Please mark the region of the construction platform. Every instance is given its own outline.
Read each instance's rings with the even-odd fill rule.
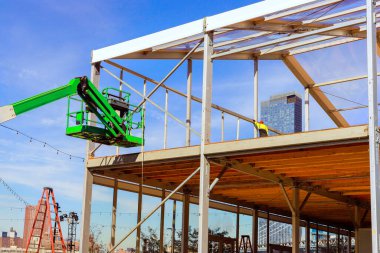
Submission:
[[[211,166],[211,182],[217,177],[226,165],[229,167],[211,192],[210,199],[249,208],[255,207],[261,210],[269,210],[273,213],[282,215],[291,216],[288,205],[282,194],[280,184],[287,188],[296,186],[301,189],[299,198],[304,199],[309,192],[311,193],[301,213],[301,219],[318,221],[353,229],[353,220],[354,206],[358,205],[364,209],[370,209],[370,194],[368,136],[368,127],[364,125],[351,127],[308,132],[254,139],[207,144],[205,148],[205,153],[210,160]],[[98,157],[88,160],[88,168],[96,176],[103,176],[137,183],[141,183],[142,163],[144,164],[143,180],[145,185],[167,189],[173,189],[194,171],[199,166],[200,145],[180,148],[151,151],[140,153],[117,156]],[[199,191],[199,174],[190,180],[184,188],[193,195],[197,195]],[[107,185],[106,181],[94,179],[97,183]],[[371,215],[367,215],[365,220],[368,224]]]

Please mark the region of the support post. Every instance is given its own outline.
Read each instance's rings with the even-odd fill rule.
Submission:
[[[310,121],[309,117],[310,109],[310,88],[308,87],[305,88],[304,99],[304,114],[305,126],[304,130],[307,131],[309,131],[309,125]]]
[[[310,249],[310,221],[307,221],[306,226],[306,237],[305,235],[306,243],[306,253],[310,253],[311,252]]]
[[[258,60],[256,57],[254,60],[254,98],[254,120],[258,121],[259,120],[258,109],[259,104],[258,91]],[[258,136],[258,131],[255,126],[254,129],[254,138],[257,138]]]
[[[340,253],[341,253],[341,239],[340,232],[340,228],[338,228],[337,239],[337,252]]]
[[[165,205],[164,203],[161,207],[160,220],[160,251],[158,252],[163,253],[164,253],[164,235],[165,217]],[[161,201],[162,201],[166,198],[165,189],[162,189]]]
[[[183,195],[183,203],[182,222],[182,229],[181,248],[181,253],[188,253],[189,230],[189,213],[190,201],[190,197],[189,192],[187,192],[185,191]]]
[[[165,91],[165,106],[164,123],[164,149],[168,148],[167,147],[167,136],[168,120],[168,100],[169,94],[167,88]]]
[[[266,225],[267,223],[266,238],[266,248],[268,253],[270,253],[269,251],[270,235],[270,217],[269,210],[267,210],[267,221]]]
[[[174,253],[175,251],[175,238],[176,222],[176,200],[174,200],[173,202],[173,206],[172,223],[172,234],[171,243],[172,241],[171,248],[171,253]]]
[[[330,239],[329,226],[327,226],[327,252],[330,252]]]
[[[258,249],[258,211],[257,209],[253,209],[252,225],[252,229],[253,247],[253,253],[257,253]]]
[[[293,188],[293,207],[294,211],[292,213],[292,253],[299,253],[300,232],[300,222],[299,203],[299,189],[297,188]]]
[[[356,253],[359,252],[359,247],[360,243],[358,233],[359,235],[359,229],[361,225],[360,212],[360,210],[358,206],[355,206],[354,209],[354,218],[355,236],[355,251]]]
[[[139,184],[138,201],[138,205],[137,218],[137,222],[138,224],[141,220],[142,214],[142,183]],[[140,244],[141,233],[141,229],[140,225],[137,229],[136,238],[136,253],[140,253],[140,248],[141,242]]]
[[[120,81],[119,84],[119,97],[122,97],[123,83]],[[123,78],[124,72],[122,68],[120,71],[120,75],[119,77],[121,81],[122,79],[123,81]],[[118,145],[116,148],[116,155],[118,156],[120,153],[120,148]],[[119,115],[120,117],[120,112]]]
[[[376,43],[376,1],[370,0],[366,0],[367,6],[367,50],[368,92],[368,113],[369,119],[368,123],[369,127],[369,144],[370,166],[371,211],[372,235],[372,252],[379,252],[380,250],[379,234],[380,230],[380,187],[378,187],[380,183],[379,158],[379,141],[378,120],[377,77],[377,66]]]
[[[319,227],[317,223],[316,226],[316,252],[319,252]]]
[[[237,208],[236,217],[236,252],[239,252],[239,242],[240,226],[240,207],[238,204]]]
[[[112,213],[112,217],[111,234],[111,239],[110,244],[112,248],[115,244],[116,226],[117,205],[118,191],[118,181],[116,178],[114,181],[113,196]]]
[[[198,253],[208,252],[208,221],[209,199],[208,190],[209,192],[210,170],[210,165],[205,154],[205,145],[210,142],[211,109],[212,87],[212,61],[211,57],[213,52],[213,33],[206,33],[204,36],[204,47],[203,70],[202,105],[201,141],[200,168],[200,178],[199,201],[199,234]]]
[[[223,143],[224,139],[224,116],[225,118],[224,113],[222,110],[221,115],[221,140]]]
[[[236,136],[236,140],[239,140],[240,138],[240,118],[238,118],[237,121],[237,129]]]
[[[189,146],[191,145],[191,129],[190,131],[191,125],[191,107],[192,97],[191,99],[192,93],[192,61],[193,60],[189,59],[187,61],[187,88],[186,107],[186,123],[187,127],[186,132],[186,145]]]
[[[80,252],[87,252],[89,248],[90,229],[91,213],[92,191],[93,180],[93,176],[88,169],[86,165],[84,169],[85,170],[84,175],[84,184],[82,206],[81,233],[80,238]],[[94,63],[91,68],[91,80],[95,87],[99,89],[100,75],[100,63]],[[89,153],[95,148],[95,144],[93,142],[87,141],[86,154],[86,161],[91,154]],[[97,117],[93,114],[90,114],[89,118],[91,121],[95,121]],[[87,161],[84,163],[87,164]]]

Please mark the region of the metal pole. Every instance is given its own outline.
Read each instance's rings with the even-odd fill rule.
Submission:
[[[90,230],[91,212],[92,192],[93,176],[90,172],[86,166],[84,169],[85,170],[84,175],[84,185],[82,207],[81,232],[80,241],[80,252],[87,252],[89,247]],[[100,63],[92,64],[91,71],[91,80],[95,87],[99,88],[100,76]],[[95,145],[93,142],[87,141],[87,145],[86,150],[87,151],[86,160],[90,157],[94,155],[94,153],[90,154],[91,150],[95,149]],[[96,116],[91,113],[88,118],[92,121],[96,121]],[[93,122],[89,124],[94,124]]]
[[[221,140],[223,143],[224,139],[224,112],[221,112]]]
[[[258,60],[256,57],[254,60],[254,97],[254,120],[258,121],[259,116],[258,109],[259,104],[258,89]],[[258,131],[254,126],[254,138],[257,138],[258,136]]]
[[[164,144],[163,148],[166,149],[167,147],[167,135],[168,119],[168,100],[169,94],[168,96],[168,91],[166,88],[165,95],[165,106],[164,123]]]
[[[137,217],[137,221],[138,225],[141,221],[142,211],[142,183],[139,184],[138,201],[138,206]],[[136,242],[136,253],[139,253],[140,251],[141,242],[140,244],[141,233],[141,227],[139,226],[137,227]]]
[[[175,238],[176,222],[176,200],[174,200],[173,203],[173,207],[172,224],[172,239],[171,237],[172,241],[171,248],[171,253],[174,253],[175,252],[174,247],[175,249]]]
[[[300,232],[300,222],[299,203],[299,189],[297,188],[293,188],[293,207],[294,211],[292,213],[292,253],[299,253]]]
[[[213,52],[213,33],[207,33],[204,37],[204,47],[203,70],[202,101],[203,99],[202,108],[201,138],[200,157],[200,167],[201,169],[200,174],[199,197],[199,234],[198,253],[203,253],[208,252],[208,221],[209,199],[208,190],[209,192],[210,170],[210,165],[205,154],[205,145],[210,143],[211,117],[212,84],[212,61],[211,57]]]
[[[267,223],[266,221],[267,226],[266,229],[267,227],[266,232],[266,245],[267,245],[266,249],[268,250],[265,250],[269,253],[271,252],[269,252],[270,236],[270,217],[269,210],[267,210]]]
[[[123,85],[121,81],[119,81],[119,96],[121,99],[122,95],[122,89]],[[120,147],[117,146],[116,149],[116,155],[118,156],[120,153]],[[120,73],[120,80],[123,80],[123,71],[121,68]],[[119,115],[120,117],[120,112]]]
[[[182,224],[182,229],[181,248],[181,253],[188,253],[189,225],[189,212],[190,198],[189,193],[188,191],[184,191],[183,198],[183,205]]]
[[[327,226],[327,252],[330,252],[330,239],[329,226]]]
[[[252,233],[253,241],[253,253],[257,253],[258,249],[258,217],[258,211],[259,210],[255,209],[253,211],[253,229]]]
[[[123,242],[138,228],[156,212],[165,202],[169,199],[180,189],[195,175],[199,172],[201,168],[199,167],[188,177],[170,193],[162,202],[157,206],[132,229],[112,248],[106,253],[109,253],[114,252],[115,249]]]
[[[190,59],[188,59],[187,64],[187,84],[186,111],[186,122],[187,126],[186,133],[186,145],[189,146],[191,145],[191,129],[190,131],[191,125],[191,113],[192,91],[192,60]]]
[[[304,104],[305,116],[304,114],[305,126],[305,131],[309,131],[309,112],[310,108],[309,107],[310,95],[310,91],[308,87],[306,89],[305,87],[304,100],[305,98]]]
[[[240,231],[239,233],[240,227],[240,207],[238,204],[237,208],[236,217],[236,252],[239,252],[239,237]]]
[[[112,213],[112,217],[111,234],[111,240],[110,244],[112,248],[113,247],[115,243],[116,227],[117,206],[118,190],[118,181],[116,178],[114,181],[113,196]]]
[[[361,226],[360,210],[358,206],[354,206],[354,218],[355,236],[355,252],[359,252],[359,247],[360,243],[359,238],[359,229]]]
[[[165,217],[165,204],[161,205],[160,223],[160,253],[164,253],[164,235]],[[161,200],[162,202],[165,198],[165,190],[163,187],[162,192]]]
[[[379,159],[379,143],[378,120],[378,109],[377,105],[378,101],[377,96],[377,66],[376,43],[376,1],[370,0],[366,0],[367,6],[367,45],[368,91],[368,96],[369,136],[370,171],[371,206],[372,240],[372,252],[380,252],[379,232],[380,230],[380,188],[379,186],[380,182]]]
[[[240,120],[238,117],[237,122],[237,131],[236,140],[239,140],[240,136]]]
[[[306,226],[306,238],[305,236],[306,242],[306,253],[310,253],[310,221],[307,221]]]

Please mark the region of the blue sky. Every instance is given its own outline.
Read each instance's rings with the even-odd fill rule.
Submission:
[[[208,1],[170,1],[166,0],[94,1],[49,1],[15,0],[0,2],[0,105],[5,105],[67,83],[72,77],[89,75],[91,50],[117,43],[255,2],[246,0]],[[12,132],[0,127],[0,175],[24,198],[31,203],[36,203],[44,186],[52,186],[63,210],[81,212],[83,169],[84,164],[80,160],[70,159]],[[66,99],[24,115],[6,124],[74,155],[84,156],[85,142],[65,136]],[[357,42],[338,48],[331,48],[297,57],[317,83],[366,73],[365,42]],[[219,60],[215,65],[213,102],[253,117],[252,61],[228,62]],[[280,61],[260,62],[260,99],[263,100],[274,94],[294,90],[303,95],[303,88]],[[23,215],[22,204],[10,195],[4,188],[0,188],[0,215],[14,220],[0,220],[0,231],[7,231],[11,225],[21,232]],[[147,111],[147,150],[162,147],[163,114],[148,104]],[[93,224],[110,224],[111,216],[98,214],[111,211],[111,189],[95,186],[93,211],[98,213],[93,215]],[[123,64],[160,81],[177,61],[130,61]],[[324,90],[366,104],[366,80],[324,88]],[[335,127],[312,99],[311,106],[311,129]],[[168,139],[170,148],[184,144],[185,130],[169,119],[170,126]],[[186,67],[181,67],[166,84],[185,92]],[[169,99],[169,111],[184,120],[185,101],[171,95]],[[120,204],[127,213],[136,213],[136,194],[122,193]],[[343,113],[351,124],[364,124],[367,120],[366,110]],[[194,94],[201,97],[201,62],[194,61]],[[236,120],[226,117],[227,140],[234,138],[236,130]],[[213,113],[213,141],[220,140],[219,113]],[[135,218],[134,214],[120,214],[120,219],[127,216],[126,225],[120,225],[121,232],[134,225]],[[199,130],[200,104],[194,104],[193,126]],[[337,109],[356,105],[330,96]],[[117,82],[103,74],[101,80],[102,87],[116,86]],[[148,212],[158,200],[147,197],[144,203],[144,212]],[[126,80],[141,91],[142,81],[127,75]],[[247,138],[252,135],[251,126],[242,124],[242,137]],[[211,225],[225,223],[226,217],[216,215],[211,220]],[[153,99],[163,106],[163,92],[159,91]],[[227,223],[232,236],[234,218],[229,216]],[[101,149],[100,154],[112,154],[114,147]],[[158,227],[158,222],[155,218],[148,225]],[[195,227],[197,220],[195,216],[191,220]],[[171,209],[171,201],[166,209],[168,213]],[[194,144],[198,143],[197,137],[193,136]],[[179,205],[177,215],[182,212]],[[138,101],[137,96],[133,95],[134,101]],[[126,153],[131,151],[121,150]]]

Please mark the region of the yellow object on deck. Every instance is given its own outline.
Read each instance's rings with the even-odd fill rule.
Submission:
[[[260,137],[264,137],[268,136],[269,131],[267,126],[263,123],[262,123],[255,121],[254,123],[255,127],[259,130]]]

